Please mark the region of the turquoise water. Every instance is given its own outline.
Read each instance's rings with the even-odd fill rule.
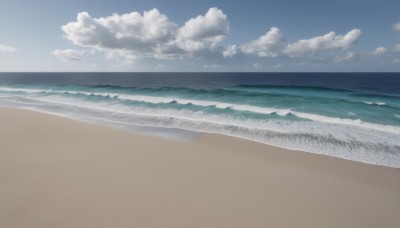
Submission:
[[[290,149],[295,149],[369,163],[400,168],[400,97],[395,87],[388,90],[377,87],[343,88],[296,85],[256,84],[221,83],[206,86],[190,85],[163,86],[163,82],[151,82],[153,86],[117,85],[101,83],[41,83],[2,82],[0,86],[0,103],[10,105],[65,115],[72,117],[98,120],[121,124],[180,129],[201,132],[214,132],[248,139]],[[164,82],[169,78],[163,78]]]

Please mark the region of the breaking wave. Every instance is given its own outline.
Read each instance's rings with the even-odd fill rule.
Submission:
[[[100,120],[120,124],[182,129],[191,131],[220,133],[286,148],[318,153],[357,161],[400,168],[400,123],[398,115],[398,101],[391,97],[381,98],[387,100],[377,101],[366,100],[358,94],[353,97],[353,91],[349,91],[300,88],[294,91],[278,87],[242,87],[199,90],[184,88],[161,88],[157,89],[125,87],[97,86],[50,86],[42,85],[38,86],[0,86],[0,102],[9,102],[17,104],[21,107],[65,115],[74,118],[82,118],[86,120]]]

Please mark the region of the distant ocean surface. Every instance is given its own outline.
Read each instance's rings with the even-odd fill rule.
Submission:
[[[243,138],[280,147],[333,156],[368,163],[400,168],[400,73],[0,73],[0,106],[26,108],[66,116],[83,120],[106,123],[120,127],[140,126],[186,130],[193,132],[213,132]]]

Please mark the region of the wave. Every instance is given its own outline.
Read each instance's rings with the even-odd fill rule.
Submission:
[[[51,90],[34,89],[18,88],[1,87],[0,86],[0,91],[9,92],[16,92],[33,93],[39,93],[49,91]]]
[[[237,111],[248,112],[266,115],[276,114],[277,115],[283,117],[291,115],[299,118],[331,124],[338,124],[359,127],[379,131],[400,134],[400,126],[386,125],[367,122],[360,119],[353,119],[333,117],[310,113],[296,111],[289,109],[274,108],[268,107],[260,107],[252,105],[245,105],[239,104],[205,100],[188,99],[173,97],[161,97],[141,95],[132,95],[119,93],[99,92],[73,91],[54,90],[50,89],[46,90],[32,89],[21,89],[0,87],[1,92],[2,91],[34,93],[65,94],[92,96],[99,96],[105,98],[110,98],[128,101],[141,102],[156,104],[169,104],[174,103],[182,105],[193,105],[203,107],[211,107],[219,109],[229,109]],[[367,101],[363,103],[374,105],[382,106],[387,104],[383,102],[371,102]]]
[[[295,90],[309,91],[324,92],[341,92],[339,93],[348,92],[360,92],[359,90],[351,89],[329,87],[317,86],[304,86],[296,85],[298,86],[290,85],[235,85],[237,86],[232,86],[227,88],[227,89],[240,91],[262,91],[266,92],[271,89],[287,89],[289,88]]]
[[[294,111],[287,109],[266,108],[247,105],[241,105],[229,103],[216,102],[212,101],[190,100],[174,98],[166,98],[143,96],[129,96],[125,95],[123,96],[117,96],[118,98],[131,100],[138,101],[154,103],[168,103],[175,102],[179,104],[189,104],[201,106],[213,106],[217,108],[224,109],[229,108],[238,111],[245,111],[262,114],[276,114],[280,116],[284,116],[293,115],[300,118],[307,119],[313,121],[317,121],[326,123],[347,125],[366,128],[375,130],[380,131],[393,133],[400,134],[400,127],[389,125],[384,125],[371,123],[363,121],[359,119],[347,119],[341,118],[331,117],[315,114],[306,113]]]
[[[213,107],[221,109],[230,109],[238,111],[244,111],[262,114],[276,114],[280,116],[285,116],[292,115],[300,118],[307,119],[313,121],[317,121],[326,123],[347,125],[366,128],[375,130],[380,131],[393,133],[400,134],[400,127],[389,125],[384,125],[371,123],[363,121],[359,119],[350,119],[331,117],[315,114],[294,111],[289,109],[284,109],[270,108],[260,107],[248,105],[243,105],[228,103],[218,102],[214,101],[192,100],[177,98],[171,98],[157,97],[145,96],[125,95],[110,93],[97,93],[75,92],[76,94],[80,94],[93,95],[117,98],[124,100],[138,101],[156,104],[163,103],[176,103],[184,105],[194,105],[206,107]]]
[[[400,127],[391,125],[384,125],[366,122],[359,119],[349,119],[330,117],[314,114],[305,113],[297,112],[290,112],[294,115],[298,117],[315,121],[318,121],[326,123],[335,124],[339,124],[353,126],[359,127],[376,130],[379,131],[387,132],[395,134],[400,134]]]
[[[384,102],[379,102],[367,101],[363,101],[363,103],[370,105],[374,105],[383,106],[387,104]]]
[[[249,100],[260,99],[258,100],[267,99],[275,101],[279,99],[297,100],[301,103],[305,99],[310,102],[319,100],[324,103],[327,99],[331,102],[340,102],[353,104],[357,103],[361,103],[369,105],[386,106],[386,107],[398,110],[400,107],[396,105],[392,102],[388,103],[383,101],[376,101],[360,100],[360,98],[370,99],[371,94],[365,94],[367,97],[361,97],[357,99],[350,97],[355,94],[333,93],[334,92],[348,92],[353,90],[336,89],[334,88],[298,86],[291,87],[277,86],[237,86],[224,88],[208,89],[200,89],[173,87],[149,88],[129,87],[105,85],[85,85],[63,86],[58,85],[46,89],[30,88],[0,87],[0,92],[22,92],[30,94],[35,93],[64,93],[88,95],[96,95],[107,96],[107,92],[109,96],[128,95],[145,95],[166,97],[173,96],[182,96],[191,98],[199,95],[204,98],[212,98],[217,97],[231,99],[241,99],[245,98]],[[394,102],[398,101],[395,98]]]

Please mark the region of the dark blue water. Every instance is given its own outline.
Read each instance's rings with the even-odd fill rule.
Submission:
[[[396,73],[0,73],[0,104],[11,105],[64,115],[76,118],[94,119],[119,124],[183,129],[200,132],[212,132],[235,136],[282,147],[330,155],[358,161],[395,167],[400,167],[400,74]]]
[[[154,88],[169,87],[204,88],[226,87],[240,85],[258,85],[281,86],[297,86],[312,87],[333,88],[380,91],[400,95],[400,73],[0,73],[0,83],[23,84],[34,83],[63,84],[100,85],[108,85],[126,87],[150,87]]]

